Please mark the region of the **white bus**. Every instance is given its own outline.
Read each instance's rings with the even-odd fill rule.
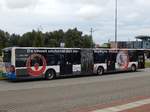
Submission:
[[[9,48],[6,48],[2,50],[2,52],[3,62],[6,63],[6,75],[8,79],[12,80],[32,78],[44,78],[48,80],[61,76],[80,75],[95,74],[102,75],[107,72],[126,71],[135,71],[138,69],[144,69],[145,67],[144,50],[124,49],[113,50],[111,49],[93,49],[71,48],[54,48],[34,47],[13,47]]]

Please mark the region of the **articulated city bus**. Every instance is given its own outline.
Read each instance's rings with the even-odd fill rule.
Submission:
[[[32,78],[44,78],[48,80],[52,79],[59,76],[81,75],[93,74],[102,75],[105,73],[109,72],[124,71],[135,71],[138,69],[144,69],[145,67],[145,63],[144,50],[116,49],[118,50],[106,49],[99,49],[95,48],[91,49],[73,48],[55,48],[33,47],[13,47],[11,48],[7,48],[3,49],[2,55],[4,64],[5,63],[7,63],[5,69],[6,67],[6,75],[8,79],[12,80]]]

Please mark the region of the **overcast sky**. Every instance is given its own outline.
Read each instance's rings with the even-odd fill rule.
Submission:
[[[115,4],[115,0],[0,0],[0,28],[11,33],[15,32],[21,34],[28,31],[39,28],[44,31],[52,31],[60,29],[64,29],[65,31],[69,28],[73,28],[77,27],[78,29],[82,31],[86,34],[90,34],[90,27],[96,29],[93,35],[95,43],[101,43],[106,42],[109,40],[114,41],[114,16]],[[118,30],[118,40],[134,40],[135,36],[143,34],[146,35],[150,35],[150,0],[118,0]]]

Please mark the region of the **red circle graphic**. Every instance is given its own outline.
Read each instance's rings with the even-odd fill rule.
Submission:
[[[29,75],[37,77],[38,76],[42,75],[46,69],[46,64],[47,66],[45,58],[43,58],[45,57],[39,54],[31,54],[33,55],[29,56],[26,63],[27,71]],[[43,68],[39,69],[39,63],[35,63],[34,66],[34,71],[33,68],[32,70],[33,66],[31,66],[31,61],[36,58],[36,57],[42,60],[42,67]]]

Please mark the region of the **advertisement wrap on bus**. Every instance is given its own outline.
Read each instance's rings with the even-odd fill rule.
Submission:
[[[27,68],[28,74],[32,75],[30,76],[35,76],[35,77],[40,75],[43,74],[46,69],[47,64],[45,59],[44,56],[43,56],[39,54],[33,54],[27,58],[26,66]],[[40,61],[41,59],[42,64],[40,69],[39,63],[35,63],[33,67],[32,67],[31,63],[33,59],[34,61],[34,58],[39,58]]]
[[[93,49],[71,48],[52,48],[32,47],[14,47],[10,48],[7,48],[3,49],[3,63],[9,63],[9,65],[5,66],[6,71],[6,75],[9,80],[25,79],[32,78],[43,78],[47,80],[50,80],[60,76],[64,76],[85,75],[89,75],[96,74],[101,76],[105,73],[109,72],[126,71],[134,71],[134,72],[138,69],[144,69],[145,67],[144,51],[143,50],[125,49],[111,50],[113,49],[99,49],[93,48]]]

